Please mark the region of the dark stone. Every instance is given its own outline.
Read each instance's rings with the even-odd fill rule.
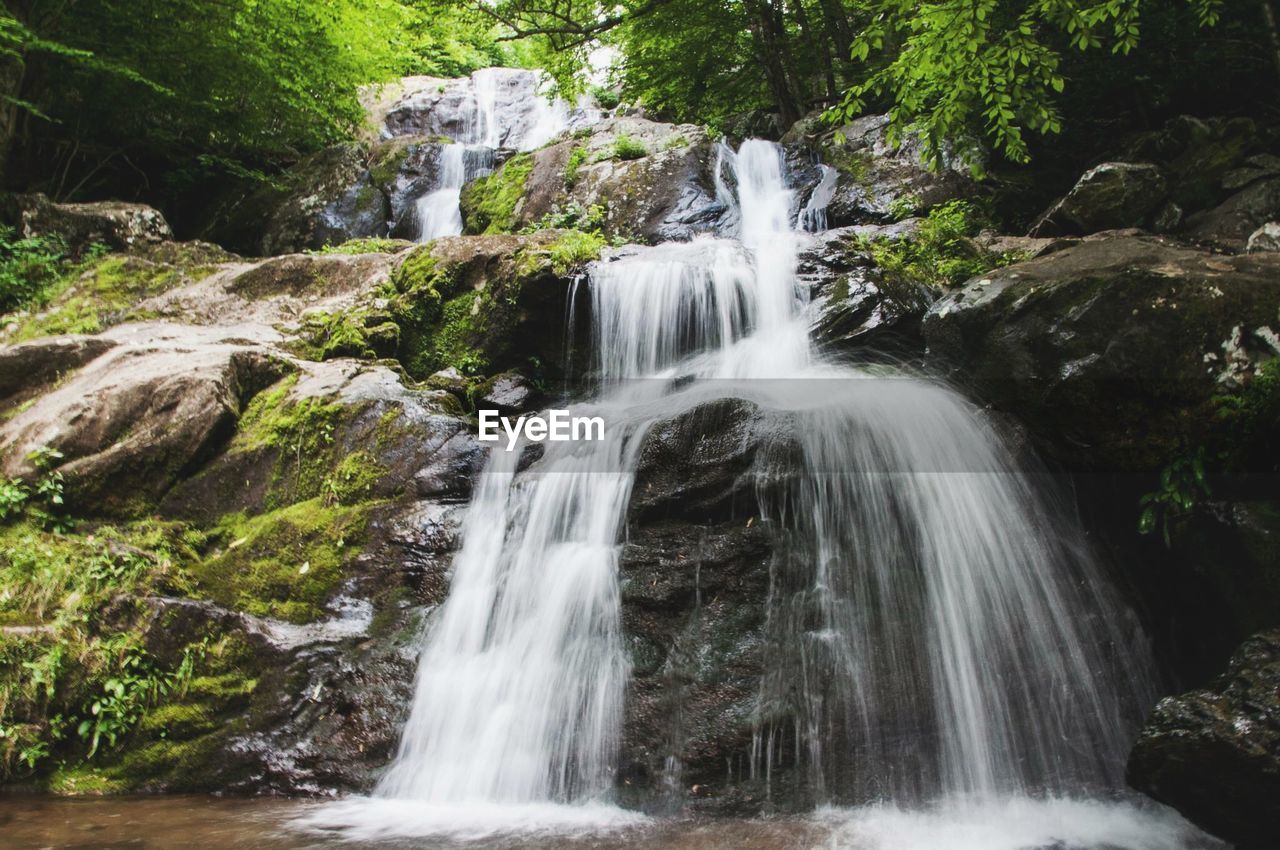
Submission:
[[[1280,218],[1280,177],[1270,177],[1251,183],[1216,207],[1193,215],[1186,222],[1186,237],[1220,249],[1237,252],[1245,250],[1253,233],[1268,222]]]
[[[1167,190],[1166,178],[1157,166],[1147,163],[1107,162],[1095,167],[1083,174],[1074,187],[1039,218],[1031,228],[1030,235],[1036,237],[1089,234],[1099,231],[1142,226],[1148,222],[1151,214],[1164,202]]]
[[[54,203],[42,194],[17,196],[19,230],[23,237],[54,237],[63,240],[72,256],[78,256],[93,244],[104,244],[116,250],[127,251],[173,239],[173,234],[162,214],[153,208],[142,204],[108,201],[85,203]]]
[[[1270,253],[1225,257],[1170,244],[1153,237],[1104,236],[1025,262],[994,271],[936,302],[923,321],[930,362],[986,400],[1024,420],[1040,449],[1075,472],[1157,471],[1186,446],[1200,445],[1215,426],[1215,397],[1248,384],[1261,364],[1275,355],[1272,331],[1280,298],[1280,259]]]
[[[1280,846],[1280,820],[1276,816],[1276,801],[1280,799],[1280,631],[1274,630],[1251,637],[1234,655],[1224,675],[1207,688],[1160,701],[1131,752],[1127,775],[1131,785],[1174,807],[1195,823],[1246,850],[1260,850]]]

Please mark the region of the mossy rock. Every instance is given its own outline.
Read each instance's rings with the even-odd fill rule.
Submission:
[[[465,232],[471,234],[495,234],[512,232],[516,224],[516,212],[525,190],[526,183],[533,169],[533,159],[531,154],[518,154],[493,173],[470,182],[462,190],[460,202]]]

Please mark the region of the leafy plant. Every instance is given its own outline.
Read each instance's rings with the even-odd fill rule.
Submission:
[[[52,284],[58,280],[66,264],[66,245],[61,239],[54,237],[18,238],[15,229],[0,225],[0,312],[7,312],[41,303]]]
[[[601,108],[607,110],[613,110],[620,104],[621,98],[619,94],[616,90],[602,86],[594,86],[589,89],[590,93]]]
[[[572,150],[567,160],[564,173],[564,182],[566,187],[571,189],[576,185],[581,167],[588,161],[589,151],[587,147],[579,145]]]
[[[986,222],[986,218],[970,201],[954,200],[933,208],[919,224],[916,233],[897,239],[864,240],[862,247],[885,272],[894,276],[924,283],[937,288],[953,286],[1016,258],[996,256],[982,250],[970,240]]]
[[[642,142],[625,134],[618,134],[613,147],[613,158],[617,160],[628,161],[640,159],[648,155],[648,151]]]
[[[1177,459],[1162,470],[1159,488],[1142,496],[1139,501],[1141,509],[1137,530],[1142,534],[1149,534],[1159,527],[1166,546],[1170,545],[1170,523],[1190,513],[1200,498],[1211,495],[1205,472],[1205,449],[1203,445],[1193,453]]]
[[[37,472],[34,482],[28,482],[20,478],[0,479],[0,521],[12,520],[27,514],[47,528],[64,528],[67,522],[64,512],[64,476],[55,466],[63,457],[61,452],[46,446],[36,449],[26,456]]]

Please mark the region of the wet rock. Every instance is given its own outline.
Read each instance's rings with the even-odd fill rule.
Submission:
[[[1275,356],[1276,307],[1280,300],[1280,262],[1273,253],[1226,257],[1166,243],[1155,237],[1106,236],[991,272],[938,301],[923,321],[930,362],[970,388],[977,396],[1023,419],[1041,449],[1070,468],[1098,471],[1159,470],[1180,446],[1200,444],[1215,424],[1214,397],[1247,384],[1264,361]]]
[[[751,782],[749,760],[760,679],[764,672],[763,648],[772,540],[761,524],[738,521],[703,525],[677,520],[663,520],[631,527],[620,560],[622,623],[632,662],[632,674],[626,699],[618,793],[624,799],[651,806],[669,796],[676,807],[686,800],[697,809],[721,812],[757,810],[766,793],[762,782]]]
[[[1200,118],[1184,115],[1174,117],[1157,130],[1139,135],[1128,144],[1118,159],[1136,163],[1153,163],[1159,166],[1167,177],[1171,201],[1184,210],[1197,211],[1217,204],[1231,192],[1241,187],[1239,170],[1263,142],[1253,121],[1246,118]]]
[[[504,372],[495,377],[482,388],[477,407],[497,410],[504,415],[518,413],[530,409],[536,402],[540,394],[532,382],[517,372]]]
[[[831,227],[898,220],[913,212],[919,214],[947,201],[976,195],[978,188],[969,175],[967,166],[957,158],[949,158],[939,171],[931,171],[921,162],[919,141],[908,139],[897,149],[889,144],[887,137],[888,115],[864,116],[822,137],[816,142],[823,161],[840,171],[840,177],[827,209],[828,222]]]
[[[727,209],[716,197],[713,173],[716,152],[701,126],[664,124],[634,117],[618,117],[601,122],[585,138],[576,137],[534,152],[529,160],[509,163],[504,169],[522,168],[527,170],[510,226],[514,230],[549,220],[577,217],[574,223],[598,227],[608,235],[649,242],[682,239],[713,230]],[[463,192],[463,216],[472,229],[474,194]]]
[[[681,415],[654,425],[649,432],[639,455],[629,514],[633,518],[680,516],[700,521],[727,516],[751,516],[757,512],[752,469],[765,432],[764,416],[754,403],[737,399],[723,399],[702,404]]]
[[[1225,673],[1208,688],[1165,699],[1158,704],[1133,749],[1127,768],[1131,785],[1176,808],[1195,823],[1244,849],[1274,847],[1280,842],[1280,824],[1274,816],[1275,801],[1280,798],[1280,631],[1272,630],[1252,637],[1235,652]]]
[[[73,255],[78,255],[93,244],[103,244],[118,250],[129,250],[173,239],[173,234],[162,214],[153,208],[142,204],[108,201],[85,203],[54,203],[41,193],[17,197],[20,233],[25,237],[53,236],[64,241]]]
[[[877,267],[865,248],[866,240],[911,238],[916,221],[909,220],[894,225],[850,227],[829,231],[819,235],[799,256],[800,276],[810,287],[813,339],[823,346],[841,352],[910,354],[924,351],[920,323],[936,295],[923,283],[888,274]]]
[[[386,198],[373,183],[367,163],[369,152],[358,144],[342,144],[325,149],[305,158],[286,172],[283,188],[265,187],[221,211],[209,232],[213,240],[237,252],[253,256],[267,256],[291,253],[343,243],[351,239],[385,236],[390,215]]]
[[[1268,222],[1260,227],[1250,235],[1246,249],[1250,253],[1267,251],[1272,252],[1280,251],[1280,222]]]
[[[471,427],[460,425],[439,447],[414,477],[415,493],[422,498],[447,498],[464,499],[469,497],[475,477],[483,468],[488,456],[487,449],[480,443]]]
[[[1107,162],[1086,171],[1071,190],[1040,217],[1031,229],[1030,236],[1042,237],[1092,233],[1105,230],[1143,226],[1166,197],[1167,181],[1160,168],[1149,163]]]

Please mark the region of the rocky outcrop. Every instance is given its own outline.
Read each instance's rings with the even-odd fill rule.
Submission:
[[[235,202],[218,214],[218,221],[208,233],[209,238],[233,250],[253,256],[268,256],[321,248],[353,239],[385,236],[389,212],[387,199],[373,184],[368,165],[369,152],[359,144],[351,143],[327,148],[302,160],[284,176],[282,187],[266,186]]]
[[[810,120],[799,125],[783,138],[784,142],[810,141],[816,147],[824,162],[838,169],[839,179],[826,209],[829,226],[834,227],[858,224],[892,222],[914,213],[922,213],[949,200],[974,196],[979,191],[966,166],[959,158],[949,158],[938,171],[931,170],[921,161],[921,148],[917,140],[909,138],[896,147],[889,143],[887,134],[889,119],[887,115],[864,116],[834,131],[819,132],[817,122]]]
[[[1250,235],[1245,249],[1251,253],[1264,251],[1273,252],[1280,251],[1280,222],[1268,222],[1260,227]]]
[[[1274,816],[1275,801],[1280,798],[1280,631],[1272,630],[1248,639],[1234,655],[1224,675],[1207,688],[1160,701],[1135,745],[1128,766],[1128,779],[1135,787],[1174,807],[1198,825],[1246,850],[1274,847],[1280,842],[1280,825]]]
[[[42,194],[19,196],[16,201],[19,232],[25,237],[55,237],[65,243],[72,254],[77,256],[92,245],[104,245],[117,250],[130,250],[172,239],[172,231],[161,213],[146,205],[112,201],[84,203],[54,203]]]
[[[1041,216],[1031,229],[1031,236],[1036,237],[1089,234],[1105,230],[1140,227],[1150,223],[1150,219],[1165,201],[1167,194],[1167,180],[1159,167],[1149,163],[1108,162],[1097,166],[1086,172],[1066,195]]]
[[[1280,295],[1280,262],[1266,254],[1225,257],[1183,247],[1152,237],[1105,235],[1036,259],[990,272],[937,302],[923,322],[930,362],[983,399],[1022,418],[1045,452],[1072,470],[1127,471],[1160,469],[1183,447],[1201,444],[1214,426],[1214,397],[1247,384],[1264,362],[1280,354],[1275,328]]]
[[[717,197],[714,174],[715,150],[701,126],[664,124],[637,117],[612,118],[592,128],[589,135],[570,139],[509,161],[499,172],[466,186],[461,199],[467,233],[515,231],[539,224],[598,228],[606,234],[646,242],[680,239],[711,231],[726,212],[726,207]]]

